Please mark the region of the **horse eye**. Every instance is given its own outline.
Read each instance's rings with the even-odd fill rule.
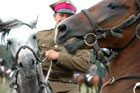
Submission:
[[[10,45],[13,43],[9,40],[7,40],[7,44]]]
[[[118,8],[117,4],[113,3],[111,3],[107,6],[111,9],[115,9]]]

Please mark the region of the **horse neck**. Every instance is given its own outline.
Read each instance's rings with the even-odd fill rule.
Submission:
[[[140,67],[139,60],[140,62],[139,56],[140,58],[140,51],[139,47],[140,45],[140,41],[137,37],[127,48],[120,52],[118,57],[112,60],[110,64],[110,68],[113,72],[113,74],[115,70],[115,73],[119,73],[120,74],[121,72],[121,75],[124,75],[124,73],[127,74],[131,74],[132,76],[132,73],[135,74],[133,73],[138,74],[136,73],[140,71],[139,65]]]

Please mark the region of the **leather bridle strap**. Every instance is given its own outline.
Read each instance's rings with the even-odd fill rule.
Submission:
[[[95,29],[95,31],[97,31],[101,29],[98,24],[97,24],[95,19],[94,18],[87,9],[85,9],[81,11],[86,14],[86,15],[89,19],[92,25]]]
[[[17,64],[18,58],[18,56],[21,50],[21,49],[25,49],[26,48],[30,50],[33,54],[37,61],[37,62],[41,62],[40,61],[37,55],[36,54],[30,47],[26,46],[21,46],[18,50],[16,54],[15,60],[17,65],[18,63]]]
[[[112,77],[112,79],[111,79],[105,83],[103,84],[102,89],[109,85],[110,85],[116,82],[117,81],[125,79],[139,79],[140,78],[140,74],[136,75],[130,76],[119,77],[121,78],[116,78]]]

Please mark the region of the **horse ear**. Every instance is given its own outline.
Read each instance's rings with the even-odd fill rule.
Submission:
[[[36,27],[38,20],[38,15],[35,21],[34,19],[32,22],[31,21],[29,25],[33,28],[37,28]]]

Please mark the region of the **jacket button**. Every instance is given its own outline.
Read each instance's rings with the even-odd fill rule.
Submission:
[[[59,46],[56,45],[53,47],[57,48]]]
[[[45,44],[42,44],[42,46],[45,46]]]

